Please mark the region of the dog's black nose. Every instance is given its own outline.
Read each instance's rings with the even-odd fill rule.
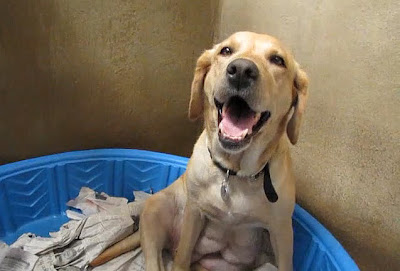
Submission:
[[[255,63],[246,59],[240,58],[231,62],[227,67],[227,77],[230,84],[239,90],[246,88],[256,81],[259,75],[259,71]]]

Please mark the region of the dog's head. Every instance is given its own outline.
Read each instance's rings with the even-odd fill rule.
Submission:
[[[286,132],[293,145],[298,139],[300,125],[306,102],[308,81],[306,74],[300,69],[290,52],[286,50],[278,40],[270,36],[247,32],[238,32],[219,44],[204,52],[198,59],[192,84],[189,112],[189,118],[193,120],[198,118],[204,114],[205,127],[207,132],[207,137],[213,146],[218,146],[228,153],[238,153],[244,150],[254,142],[261,142],[265,145],[279,134]]]

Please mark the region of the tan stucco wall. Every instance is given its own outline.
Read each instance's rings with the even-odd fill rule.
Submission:
[[[348,250],[363,270],[400,270],[400,83],[400,21],[398,1],[363,1],[347,0],[337,1],[221,0],[219,25],[216,32],[217,40],[224,38],[234,31],[247,30],[269,33],[278,37],[288,45],[310,76],[310,97],[299,144],[293,148],[297,177],[298,201],[327,226]]]
[[[214,6],[213,1],[166,1],[162,0],[146,1],[85,1],[79,0],[45,1],[0,1],[0,163],[61,151],[105,147],[126,147],[157,150],[189,156],[200,126],[187,121],[187,106],[195,60],[202,50],[212,45]]]

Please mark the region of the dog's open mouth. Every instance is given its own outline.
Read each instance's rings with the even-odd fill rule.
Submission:
[[[219,136],[220,140],[227,141],[232,144],[239,144],[252,136],[264,125],[270,116],[270,111],[256,112],[252,110],[245,100],[237,96],[235,96],[230,98],[226,103],[222,103],[214,99],[218,112],[218,118]]]

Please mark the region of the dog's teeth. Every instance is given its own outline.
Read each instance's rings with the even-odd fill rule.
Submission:
[[[240,138],[244,138],[247,134],[249,130],[247,129],[243,131],[240,137]]]

